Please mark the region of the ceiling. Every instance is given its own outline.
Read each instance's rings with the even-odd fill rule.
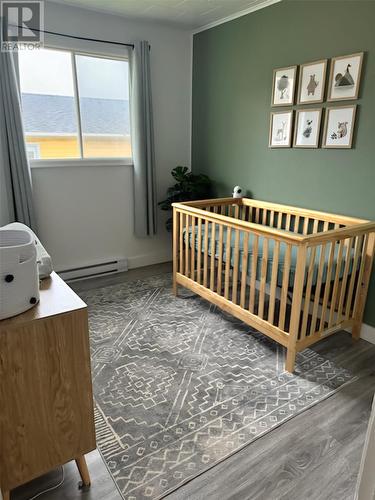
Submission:
[[[103,12],[139,19],[149,20],[168,23],[194,30],[231,19],[274,3],[281,0],[104,0],[61,0],[52,0],[59,3],[73,5]]]

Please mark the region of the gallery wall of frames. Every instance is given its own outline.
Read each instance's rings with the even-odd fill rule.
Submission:
[[[283,109],[272,111],[270,115],[269,148],[276,148],[312,148],[332,148],[339,149],[352,148],[357,105],[356,103],[345,104],[346,101],[354,101],[358,98],[364,52],[343,56],[331,58],[328,85],[326,85],[327,75],[328,59],[321,60],[294,66],[275,69],[273,73],[272,98],[271,106],[277,108],[298,105],[298,109]],[[326,103],[333,103],[322,108],[326,98]]]

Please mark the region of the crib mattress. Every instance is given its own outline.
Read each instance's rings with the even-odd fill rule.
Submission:
[[[240,230],[238,269],[242,273],[242,267],[243,253],[247,251],[248,255],[247,268],[247,273],[250,275],[253,263],[254,255],[254,235],[250,234],[248,247],[244,249],[244,232]],[[286,244],[280,243],[279,258],[277,278],[277,286],[282,287],[285,254],[286,252]],[[275,240],[268,239],[267,283],[271,281],[271,277]],[[297,246],[292,246],[289,279],[289,287],[293,286],[294,282],[297,258]],[[258,243],[257,268],[256,279],[259,280],[261,276],[261,262],[263,258],[264,237],[259,236]],[[312,286],[316,285],[318,278],[318,270],[320,257],[319,252],[316,252],[313,270],[312,281]],[[230,257],[230,263],[233,268],[235,264],[235,257],[234,253],[236,232],[231,230]],[[223,247],[222,262],[227,263],[227,228],[223,227]],[[325,254],[325,259],[322,276],[322,283],[326,283],[327,277],[329,254],[328,249]],[[331,274],[331,280],[335,276],[338,258],[338,245],[335,245],[335,249]],[[215,233],[215,258],[219,260],[219,228],[216,224]],[[212,256],[213,246],[211,243],[212,235],[212,231],[211,222],[208,225],[208,255]],[[202,252],[205,252],[205,237],[206,225],[202,224],[201,245]],[[340,279],[343,275],[345,266],[345,256],[342,257],[339,273]],[[198,251],[198,228],[195,226],[195,250]],[[349,266],[349,275],[352,271],[354,252],[352,249]],[[192,247],[192,229],[190,226],[189,231],[189,246]],[[184,231],[184,240],[186,245],[186,228]]]

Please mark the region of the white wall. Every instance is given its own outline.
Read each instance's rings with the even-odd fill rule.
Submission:
[[[106,167],[102,166],[90,167],[85,166],[65,167],[33,168],[32,175],[40,238],[53,257],[55,268],[61,270],[120,256],[129,257],[129,266],[135,267],[169,260],[171,255],[171,239],[164,229],[165,214],[159,213],[159,235],[149,239],[136,239],[133,234],[133,210],[132,167],[126,166]],[[160,24],[135,21],[68,6],[46,2],[45,29],[76,35],[116,41],[129,42],[136,40],[148,40],[151,45],[151,65],[153,92],[157,189],[158,199],[163,199],[166,189],[173,182],[169,171],[178,164],[190,165],[191,89],[191,37],[189,32]],[[63,42],[80,50],[90,47],[79,42]]]

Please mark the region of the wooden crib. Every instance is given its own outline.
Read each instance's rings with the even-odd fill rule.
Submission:
[[[287,348],[286,371],[293,372],[296,353],[338,330],[351,328],[354,340],[359,338],[372,265],[375,241],[375,223],[361,219],[320,212],[250,199],[225,198],[173,204],[173,282],[175,295],[179,284],[184,286],[250,325]]]

